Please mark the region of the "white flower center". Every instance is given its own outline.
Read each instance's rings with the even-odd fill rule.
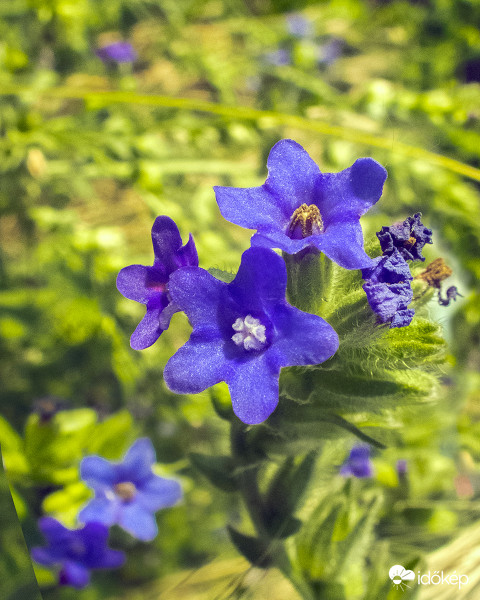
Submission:
[[[266,334],[265,336],[266,327],[261,324],[260,320],[255,318],[250,315],[248,315],[243,319],[239,317],[232,326],[232,327],[236,333],[231,338],[237,346],[243,345],[245,350],[259,350],[265,347],[266,341]]]

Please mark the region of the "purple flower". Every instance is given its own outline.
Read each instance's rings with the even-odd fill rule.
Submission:
[[[136,52],[130,43],[121,41],[118,41],[102,47],[96,50],[95,53],[104,63],[112,62],[123,63],[132,62],[136,60],[137,56]]]
[[[344,45],[344,41],[339,38],[333,38],[326,42],[318,46],[318,63],[323,64],[329,66],[333,64],[340,56],[342,52]]]
[[[407,473],[408,468],[407,461],[404,459],[399,459],[396,464],[396,468],[397,472],[400,477],[404,477]]]
[[[89,570],[100,569],[119,568],[125,561],[125,556],[123,552],[113,550],[107,547],[108,528],[100,523],[88,523],[82,529],[70,530],[51,517],[44,517],[39,520],[39,527],[47,541],[47,547],[37,547],[32,549],[32,558],[38,563],[45,566],[53,566],[60,567],[59,580],[60,585],[69,585],[79,589],[83,588],[89,583],[90,575]]]
[[[421,254],[422,249],[426,243],[432,244],[432,230],[425,227],[420,221],[421,213],[416,213],[413,217],[411,216],[401,223],[396,223],[391,226],[382,227],[381,231],[376,234],[378,238],[384,255],[391,255],[396,248],[405,260],[419,260],[424,261],[425,259]]]
[[[414,310],[407,308],[413,298],[413,294],[410,283],[413,278],[408,265],[398,250],[394,249],[392,254],[375,258],[373,267],[362,269],[362,276],[366,281],[363,287],[370,306],[377,315],[382,323],[390,322],[390,328],[401,327],[409,325],[414,315]]]
[[[170,281],[170,292],[174,300],[187,315],[193,327],[191,337],[168,362],[164,371],[165,382],[172,391],[179,393],[197,393],[224,380],[229,386],[234,413],[246,424],[262,423],[274,410],[278,402],[280,369],[286,366],[319,364],[331,357],[338,348],[338,335],[321,317],[305,313],[287,303],[285,297],[287,278],[285,263],[275,252],[262,248],[251,248],[243,253],[240,268],[234,280],[227,284],[216,279],[202,268],[185,268],[173,274]]]
[[[152,466],[155,461],[155,451],[149,438],[141,438],[136,441],[127,452],[122,462],[114,463],[98,456],[90,456],[83,459],[80,466],[81,477],[95,492],[95,496],[79,514],[79,521],[86,522],[96,521],[108,526],[117,524],[141,541],[150,541],[158,534],[157,526],[153,513],[163,508],[173,506],[182,496],[180,484],[176,481],[162,478],[152,473]]]
[[[302,38],[311,36],[314,32],[313,27],[311,20],[298,13],[292,13],[286,16],[287,30],[288,28],[289,33],[296,37]]]
[[[370,459],[370,450],[369,446],[357,445],[352,448],[348,458],[340,469],[340,475],[345,476],[353,476],[359,478],[365,478],[372,477],[373,473],[373,468]]]
[[[267,63],[276,66],[283,66],[291,64],[291,56],[290,51],[286,49],[281,48],[274,51],[266,53],[264,57]]]
[[[221,213],[227,220],[244,227],[258,230],[252,239],[252,245],[281,249],[290,254],[295,254],[308,247],[321,251],[341,266],[348,269],[364,268],[373,265],[363,248],[363,236],[359,219],[380,197],[387,174],[384,168],[371,158],[359,158],[352,166],[339,173],[321,173],[318,167],[300,145],[287,139],[279,142],[272,148],[268,160],[268,178],[263,186],[250,188],[215,187],[216,197]]]
[[[198,266],[198,256],[191,233],[188,242],[183,246],[179,231],[173,220],[166,216],[156,217],[151,233],[155,258],[153,266],[132,265],[122,269],[117,278],[117,289],[127,298],[145,304],[147,308],[145,316],[135,330],[131,337],[130,342],[132,348],[138,350],[144,349],[152,345],[169,325],[172,315],[180,309],[172,302],[168,292],[169,276],[183,266]]]

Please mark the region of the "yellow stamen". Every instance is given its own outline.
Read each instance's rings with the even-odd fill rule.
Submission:
[[[292,235],[295,229],[301,228],[302,238],[323,232],[323,223],[320,212],[317,206],[313,204],[309,205],[303,203],[300,207],[295,210],[292,216],[288,229],[288,234]]]

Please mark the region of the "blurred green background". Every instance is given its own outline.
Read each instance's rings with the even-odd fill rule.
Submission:
[[[430,317],[442,325],[450,347],[437,402],[405,421],[395,446],[376,458],[376,477],[369,485],[388,498],[369,545],[360,556],[374,599],[389,570],[377,573],[373,558],[385,547],[397,560],[429,555],[475,521],[480,513],[480,351],[480,85],[480,3],[476,0],[363,1],[217,0],[10,0],[0,3],[0,442],[16,508],[28,546],[41,544],[36,518],[48,512],[70,526],[89,492],[78,480],[78,461],[93,452],[117,460],[137,435],[148,435],[154,443],[162,473],[181,477],[186,491],[183,504],[158,514],[159,536],[151,545],[142,544],[114,530],[111,544],[128,551],[128,564],[118,572],[95,574],[92,585],[82,592],[56,588],[48,571],[36,570],[46,600],[126,598],[263,598],[277,588],[292,597],[277,573],[253,574],[231,546],[225,523],[239,523],[243,513],[236,499],[215,489],[187,463],[188,452],[224,453],[228,445],[226,425],[215,416],[208,392],[192,397],[173,395],[161,381],[164,362],[190,334],[185,316],[178,314],[158,343],[141,353],[130,350],[128,339],[145,310],[117,293],[115,276],[126,264],[152,264],[150,230],[156,215],[167,214],[177,222],[184,240],[193,232],[202,266],[235,271],[251,233],[222,220],[215,201],[212,185],[254,186],[264,183],[268,150],[280,139],[290,137],[302,144],[324,172],[343,170],[361,156],[371,156],[388,168],[388,178],[381,202],[361,220],[366,234],[421,210],[424,224],[434,229],[434,245],[424,249],[428,262],[441,255],[454,271],[450,281],[464,296],[448,308],[429,304]],[[13,579],[0,581],[0,597],[16,599],[13,581],[25,566],[25,548],[14,519],[6,525],[0,568]],[[132,64],[105,64],[94,54],[97,48],[121,39],[130,42],[139,56]],[[400,486],[393,466],[399,457],[409,460],[410,491],[403,504],[389,507],[388,494]],[[317,493],[328,489],[348,448],[340,455],[327,447]]]

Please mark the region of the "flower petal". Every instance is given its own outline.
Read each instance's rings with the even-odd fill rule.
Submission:
[[[330,224],[324,234],[311,236],[312,242],[319,250],[323,252],[332,260],[344,268],[349,269],[358,269],[372,267],[373,261],[365,252],[363,246],[363,234],[359,221],[356,222],[338,222]]]
[[[119,523],[121,527],[127,531],[133,536],[142,541],[150,541],[154,539],[158,532],[157,524],[153,515],[138,503],[134,501],[125,506],[122,512]]]
[[[187,343],[178,350],[168,361],[164,370],[164,381],[170,390],[178,394],[198,393],[224,380],[228,374],[229,370],[223,348],[223,339],[217,336],[217,339],[204,341],[203,335],[194,331]]]
[[[151,466],[155,463],[156,457],[155,450],[151,441],[147,438],[138,438],[128,450],[122,462],[118,465],[120,481],[130,481],[134,483],[140,482],[151,477]]]
[[[266,420],[277,406],[279,398],[279,377],[280,369],[278,365],[270,361],[266,351],[255,356],[243,363],[241,367],[234,373],[232,378],[227,380],[230,392],[234,412],[241,421],[247,424],[257,424]]]
[[[107,526],[110,526],[116,523],[118,519],[118,515],[120,507],[120,503],[114,499],[110,500],[105,497],[99,497],[91,500],[80,512],[78,516],[79,521],[86,524],[90,522],[96,522],[101,523]]]
[[[240,266],[237,275],[229,286],[232,295],[234,291],[239,304],[247,306],[254,311],[261,311],[265,303],[283,302],[285,298],[287,279],[287,274],[284,260],[274,252],[268,249],[255,247],[249,249],[243,253]]]
[[[205,270],[197,267],[186,267],[171,274],[169,285],[169,293],[177,306],[186,313],[193,327],[199,324],[204,326],[210,322],[215,330],[216,316],[220,310],[225,311],[225,307],[227,284],[218,280]]]
[[[59,574],[59,584],[71,586],[77,589],[82,589],[86,587],[90,580],[90,574],[88,569],[78,563],[71,561],[65,561]]]
[[[96,491],[102,491],[111,488],[116,482],[117,473],[113,464],[100,456],[93,455],[93,456],[84,457],[80,464],[80,476],[87,484],[90,487]]]
[[[267,352],[270,356],[270,360],[275,362],[281,367],[320,364],[335,354],[339,345],[339,339],[337,333],[328,323],[318,316],[303,312],[285,303],[275,307],[275,311],[271,318],[275,324],[277,331],[275,342]]]
[[[182,245],[182,240],[177,226],[173,220],[166,216],[159,216],[156,219],[152,228],[151,234],[155,257],[155,263],[160,264],[165,268],[166,272],[170,273],[177,269],[178,265],[176,259],[176,254],[180,249]]]
[[[116,283],[118,291],[126,298],[145,304],[157,298],[161,295],[165,294],[165,287],[168,280],[168,274],[163,270],[159,268],[143,266],[144,265],[131,265],[121,269],[118,275]]]
[[[162,309],[156,308],[150,308],[148,307],[145,315],[130,337],[130,346],[135,350],[142,350],[154,344],[165,329],[162,325],[166,324],[164,320],[160,325]],[[171,316],[171,309],[168,314]],[[169,320],[168,318],[167,326],[168,328]]]
[[[344,223],[348,221],[355,221],[378,201],[382,193],[384,183],[387,177],[387,172],[379,163],[370,158],[360,158],[352,166],[338,173],[328,173],[322,175],[320,188],[321,192],[318,201],[318,206],[326,229],[333,223]]]
[[[154,512],[162,508],[172,506],[178,502],[182,496],[182,489],[178,481],[167,479],[157,476],[153,476],[145,482],[137,492],[136,499],[147,511]]]

